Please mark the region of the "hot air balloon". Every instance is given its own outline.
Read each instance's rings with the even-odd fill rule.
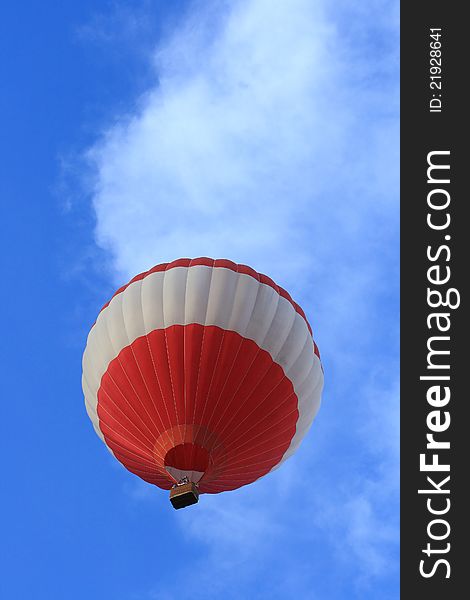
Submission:
[[[200,258],[178,260],[157,266],[136,276],[126,285],[120,288],[100,312],[89,334],[83,358],[83,386],[86,408],[97,434],[123,466],[146,481],[170,492],[170,500],[176,509],[198,502],[199,494],[229,491],[251,483],[277,468],[296,451],[318,411],[323,383],[323,372],[318,349],[304,313],[287,292],[267,277],[246,266],[229,261]]]

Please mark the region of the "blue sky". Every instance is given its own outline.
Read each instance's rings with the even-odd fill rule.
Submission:
[[[283,599],[294,593],[315,600],[398,598],[398,6],[385,0],[285,1],[168,2],[146,0],[130,2],[18,3],[3,7],[0,22],[2,135],[0,140],[3,223],[2,269],[6,283],[1,299],[3,320],[1,397],[3,457],[1,596],[9,599],[73,599],[160,600],[210,598]],[[326,381],[321,410],[297,454],[274,473],[251,486],[232,493],[203,497],[196,508],[174,512],[164,492],[144,484],[117,464],[94,433],[85,412],[81,387],[81,357],[89,328],[103,303],[128,277],[159,262],[200,254],[227,258],[252,265],[286,287],[306,311],[322,354]]]

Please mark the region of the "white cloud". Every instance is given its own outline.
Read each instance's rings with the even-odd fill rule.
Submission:
[[[221,498],[202,498],[197,520],[184,517],[186,535],[206,543],[209,550],[201,562],[233,581],[239,580],[238,561],[244,561],[244,577],[251,577],[247,564],[267,564],[276,545],[318,537],[338,553],[338,537],[357,570],[357,582],[384,575],[384,568],[396,555],[396,506],[398,454],[397,449],[396,331],[398,182],[397,71],[396,3],[377,0],[372,3],[248,0],[229,3],[206,3],[204,12],[194,10],[176,34],[153,54],[156,85],[140,98],[137,110],[121,116],[86,154],[94,175],[93,202],[97,218],[96,243],[109,252],[117,283],[159,262],[185,256],[225,257],[249,264],[278,280],[304,305],[313,323],[325,364],[327,384],[324,404],[312,433],[297,459],[253,487]],[[282,576],[289,582],[289,569],[298,569],[297,587],[312,590],[307,557],[287,567]],[[298,481],[307,473],[308,502],[296,495]],[[302,519],[312,524],[309,531],[302,531]]]
[[[334,26],[327,23],[318,4],[300,0],[281,4],[261,0],[233,3],[226,18],[217,20],[209,9],[207,19],[217,30],[201,26],[201,17],[196,17],[165,47],[155,52],[155,68],[159,83],[141,98],[138,113],[123,116],[88,153],[97,175],[93,200],[98,220],[96,234],[99,245],[110,250],[120,279],[159,262],[183,255],[217,255],[245,261],[281,277],[310,265],[313,259],[307,243],[323,244],[329,240],[331,227],[338,226],[340,235],[353,234],[363,216],[343,191],[344,199],[333,196],[336,180],[358,160],[352,153],[351,136],[363,134],[360,116],[349,103],[351,92],[344,89],[345,67],[335,52],[342,45]],[[387,152],[388,141],[357,139],[357,146],[370,142],[373,153],[367,169],[358,162],[359,171],[344,174],[348,179],[377,177],[378,153]],[[311,239],[297,240],[303,223],[311,231]],[[336,204],[336,209],[325,211],[325,203]],[[316,249],[317,263],[325,253]],[[384,198],[377,197],[378,211]]]

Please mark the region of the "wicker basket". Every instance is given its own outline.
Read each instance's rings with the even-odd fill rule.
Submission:
[[[183,508],[197,503],[199,498],[199,492],[196,484],[192,482],[187,482],[189,483],[180,484],[171,489],[170,494],[170,500],[174,508],[177,509]]]

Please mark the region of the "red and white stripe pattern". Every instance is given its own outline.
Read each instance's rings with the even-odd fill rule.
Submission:
[[[216,493],[237,488],[252,482],[276,468],[295,452],[310,426],[319,407],[323,376],[319,353],[304,313],[285,291],[268,278],[245,266],[228,261],[200,258],[179,260],[158,266],[136,277],[118,291],[100,313],[89,334],[83,358],[83,387],[87,411],[97,433],[117,459],[129,470],[149,482],[167,490],[183,476],[199,483],[200,493]]]

